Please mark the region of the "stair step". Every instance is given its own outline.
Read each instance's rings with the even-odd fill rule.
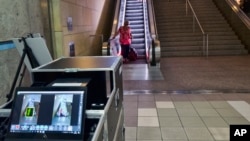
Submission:
[[[163,47],[162,46],[161,51],[165,52],[166,51],[179,51],[188,50],[192,50],[196,51],[197,50],[199,51],[203,49],[203,45],[180,45],[178,46],[171,46]],[[209,51],[218,50],[237,50],[235,49],[241,50],[245,50],[243,45],[225,45],[227,46],[223,45],[209,45],[208,48]]]
[[[198,32],[191,32],[177,33],[178,32],[169,34],[169,32],[167,31],[161,30],[159,31],[158,31],[160,39],[162,37],[170,36],[175,37],[182,37],[186,36],[187,37],[189,36],[200,35],[201,37],[202,33]],[[236,36],[234,32],[228,32],[223,31],[219,32],[205,32],[210,36]]]
[[[163,52],[161,53],[161,57],[181,57],[196,56],[204,56],[204,53],[203,55],[202,51],[177,51],[173,52]],[[214,51],[209,51],[208,54],[210,56],[218,56],[218,55],[222,56],[225,55],[223,56],[232,55],[247,55],[247,52],[246,51],[238,50],[218,50]]]
[[[182,22],[163,22],[157,24],[160,26],[171,26],[186,25],[193,25],[193,21],[189,20],[190,21]],[[229,26],[229,24],[224,21],[220,21],[222,20],[218,21],[201,21],[199,22],[203,25],[216,25],[219,24],[217,25],[223,24],[224,25],[225,24]]]
[[[175,41],[170,42],[168,41],[163,41],[165,40],[161,41],[161,45],[164,46],[176,46],[174,45],[178,46],[181,45],[185,46],[186,44],[186,46],[195,45],[202,45],[203,43],[203,41],[202,40],[192,41],[181,41],[183,42]],[[241,45],[241,42],[238,40],[216,40],[218,41],[214,40],[209,40],[209,45],[238,45],[236,44]]]
[[[202,34],[200,34],[196,36],[178,36],[164,35],[166,36],[162,35],[161,37],[158,38],[162,41],[165,41],[170,42],[177,41],[179,42],[184,41],[203,40],[203,38]],[[209,40],[219,40],[217,39],[222,40],[236,40],[239,39],[235,36],[230,35],[228,36],[216,36],[208,35]]]
[[[174,26],[174,24],[170,26],[168,24],[167,26],[163,24],[160,24],[159,27],[161,29],[167,30],[174,29],[184,29],[192,27],[190,28],[194,27],[192,26],[198,27],[197,23],[193,24],[194,23],[190,23],[186,24],[178,24],[180,25],[176,24]],[[219,23],[221,24],[206,24],[204,25],[203,23],[202,27],[205,29],[206,28],[210,29],[208,28],[213,28],[228,29],[233,29],[228,25],[230,24],[225,24]]]
[[[191,27],[192,29],[194,25],[195,27],[199,28],[198,24],[196,23],[192,24],[194,23],[188,23],[186,24],[170,24],[172,25],[166,24],[159,24],[159,28],[161,29],[168,30],[172,28],[173,29],[178,29],[189,28]],[[230,24],[221,24],[223,23],[217,24],[202,24],[201,22],[201,26],[204,28],[209,28],[207,29],[212,28],[228,29],[233,29],[228,25]]]
[[[161,57],[178,56],[200,56],[204,53],[201,52],[203,45],[203,36],[196,23],[195,28],[195,32],[193,32],[193,18],[189,9],[188,15],[186,15],[185,6],[185,1],[181,0],[154,0],[154,5],[156,21],[158,32],[159,39],[161,43]],[[248,52],[242,44],[230,26],[212,1],[213,0],[189,0],[192,4],[198,18],[204,30],[208,35],[209,55],[237,55],[241,54],[245,55]]]
[[[182,33],[186,32],[189,33],[196,32],[201,33],[201,31],[199,27],[197,26],[196,25],[194,30],[193,32],[193,28],[190,24],[190,26],[177,28],[176,27],[172,28],[168,28],[158,27],[158,30],[160,30],[159,33],[169,33],[167,34],[176,33]],[[203,27],[204,32],[206,33],[221,32],[233,32],[231,28],[229,27]]]

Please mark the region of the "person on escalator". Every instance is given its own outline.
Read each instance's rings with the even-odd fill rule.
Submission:
[[[118,31],[114,34],[113,39],[119,34],[120,35],[120,39],[119,40],[122,50],[123,62],[126,63],[129,61],[128,56],[130,48],[132,37],[131,28],[129,26],[129,21],[127,20],[125,20],[124,25],[119,28]]]

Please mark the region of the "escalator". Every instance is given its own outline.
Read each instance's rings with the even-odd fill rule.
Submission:
[[[112,38],[115,33],[116,33],[120,26],[123,26],[124,21],[127,20],[129,21],[132,34],[133,37],[131,45],[137,52],[137,61],[130,61],[129,64],[147,64],[151,66],[159,66],[160,58],[160,44],[157,38],[157,33],[152,3],[153,3],[153,0],[117,0],[115,11],[114,19],[110,39]],[[110,40],[103,43],[102,52],[103,55],[111,55],[116,56],[121,54],[121,49],[119,45],[119,37],[114,40]]]
[[[142,1],[134,0],[127,0],[126,5],[125,15],[125,19],[129,21],[130,23],[131,30],[132,34],[133,37],[131,46],[136,49],[138,56],[138,61],[139,59],[141,63],[143,59],[146,64],[146,56],[145,41],[144,18],[143,3]]]

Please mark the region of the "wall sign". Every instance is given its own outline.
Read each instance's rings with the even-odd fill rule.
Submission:
[[[72,31],[73,29],[73,21],[72,17],[68,17],[67,20],[67,25],[68,31]]]

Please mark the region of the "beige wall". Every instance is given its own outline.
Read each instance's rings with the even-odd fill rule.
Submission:
[[[38,32],[43,34],[43,26],[41,18],[40,0],[0,0],[0,41],[4,41],[9,40],[14,37],[20,37],[25,36],[29,33],[36,33]],[[15,48],[11,49],[5,50],[0,50],[0,106],[6,99],[6,94],[9,93],[10,88],[13,81],[20,58],[20,56]],[[28,83],[29,79],[28,80],[26,76],[25,83]]]
[[[78,56],[101,55],[101,35],[106,36],[108,35],[102,31],[105,27],[105,19],[110,19],[112,16],[112,14],[107,15],[107,11],[111,4],[110,0],[52,0],[53,22],[53,32],[55,52],[57,54],[54,54],[55,58],[58,58],[62,56],[69,56],[69,43],[74,41],[75,47],[75,55]],[[68,29],[67,25],[67,21],[68,17],[72,18],[73,27],[72,31]]]
[[[63,56],[69,56],[68,43],[72,41],[75,43],[76,56],[91,55],[101,55],[101,38],[97,36],[90,37],[90,35],[103,35],[105,40],[108,38],[111,30],[113,13],[113,7],[116,0],[49,0],[51,5],[48,6],[47,0],[0,0],[0,41],[4,41],[9,40],[14,37],[20,37],[25,36],[29,33],[41,33],[47,41],[47,45],[54,59]],[[15,48],[7,50],[1,51],[0,52],[0,104],[6,101],[5,96],[9,91],[20,59],[20,57]],[[72,16],[73,22],[73,30],[68,32],[67,25],[67,18]],[[23,85],[30,85],[29,76],[26,76]],[[51,11],[52,17],[49,17],[49,11]]]
[[[39,32],[43,34],[43,27],[42,23],[41,18],[40,0],[0,0],[0,32],[1,30],[0,39],[1,41],[6,40],[8,40],[14,37],[21,37],[33,32]]]

